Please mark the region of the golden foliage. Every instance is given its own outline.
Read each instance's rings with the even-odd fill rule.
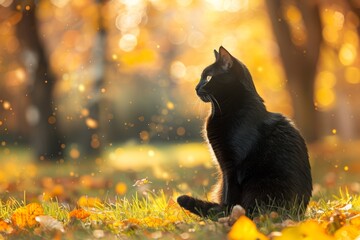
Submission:
[[[360,228],[353,225],[346,225],[337,230],[334,235],[335,239],[344,240],[358,239],[358,238],[360,235]]]
[[[320,226],[316,221],[312,220],[308,220],[296,226],[292,227],[285,228],[282,232],[281,236],[274,238],[277,240],[290,240],[294,239],[325,240],[329,240],[333,239],[333,237],[329,235],[327,235],[325,229]]]
[[[69,215],[71,218],[75,218],[81,220],[83,220],[89,217],[90,215],[90,213],[85,210],[81,208],[79,209],[72,210],[69,214]]]
[[[36,203],[31,203],[23,207],[19,208],[15,210],[11,217],[12,224],[20,228],[24,228],[29,227],[31,228],[34,227],[38,224],[36,220],[35,219],[37,216],[44,215],[44,210],[42,206],[40,204]]]
[[[0,233],[4,233],[9,234],[13,232],[13,230],[12,226],[8,223],[2,220],[0,220]]]
[[[95,197],[81,196],[78,201],[78,206],[83,207],[101,207],[102,205],[102,203],[100,199]]]
[[[129,219],[122,221],[124,222],[133,224],[137,225],[141,223],[140,220],[139,220],[135,218],[129,218]]]
[[[156,228],[160,227],[164,225],[164,221],[162,219],[155,217],[147,217],[143,219],[142,220],[141,222],[147,226],[151,228]]]
[[[245,216],[241,216],[235,223],[230,231],[228,235],[228,239],[231,240],[254,240],[256,239],[260,240],[267,239],[267,237],[263,234],[258,231],[256,226],[255,223]]]

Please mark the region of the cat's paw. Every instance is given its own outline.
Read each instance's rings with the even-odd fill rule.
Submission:
[[[182,207],[187,209],[188,207],[194,200],[192,197],[185,195],[183,195],[177,198],[177,200],[178,204]]]

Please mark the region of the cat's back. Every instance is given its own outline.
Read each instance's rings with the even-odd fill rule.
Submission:
[[[307,158],[308,156],[305,142],[297,128],[295,126],[293,122],[281,114],[277,113],[269,113],[267,118],[263,122],[261,126],[259,131],[264,139],[266,145],[270,145],[273,148],[280,148],[284,150],[289,154],[296,153],[304,156],[303,157]]]
[[[287,186],[297,189],[300,193],[306,192],[309,196],[311,193],[311,177],[309,159],[306,144],[299,131],[291,121],[282,115],[277,113],[269,113],[269,117],[264,121],[260,130],[262,136],[258,146],[259,147],[258,152],[261,156],[261,158],[265,165],[269,167],[266,169],[272,171],[274,176],[287,182]]]

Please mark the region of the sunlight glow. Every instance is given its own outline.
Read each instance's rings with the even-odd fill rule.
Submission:
[[[322,88],[316,91],[316,101],[319,108],[327,109],[333,106],[335,101],[335,95],[332,89]]]
[[[356,49],[352,44],[346,43],[342,45],[340,50],[339,53],[339,59],[342,64],[346,66],[350,65],[355,61],[357,53]]]
[[[10,6],[13,1],[14,0],[0,0],[0,4],[1,6],[6,7]]]
[[[294,23],[298,23],[301,22],[302,18],[300,11],[295,6],[291,5],[289,5],[289,6],[286,10],[286,16],[285,14],[287,21]]]
[[[334,74],[332,72],[328,71],[322,71],[317,75],[316,80],[316,86],[320,88],[331,88],[335,86],[336,82],[336,78]]]
[[[174,61],[171,65],[170,70],[171,75],[175,78],[180,79],[184,77],[185,77],[186,73],[186,67],[183,62],[178,61]]]
[[[194,47],[192,48],[197,48],[201,47],[204,43],[205,41],[205,37],[203,33],[199,31],[191,31],[188,37],[188,42],[189,46]]]
[[[248,8],[249,2],[248,0],[205,0],[209,3],[210,3],[213,8],[217,11],[221,11],[236,12],[241,10],[245,10]]]
[[[338,29],[339,30],[341,30],[343,27],[345,19],[344,14],[338,11],[335,11],[334,16],[333,14],[334,23],[334,27]]]
[[[190,5],[193,1],[194,0],[176,0],[177,4],[178,4],[183,7],[186,7]]]
[[[336,84],[336,80],[337,80],[335,76],[332,72],[328,71],[322,71],[317,75],[315,85],[315,98],[317,106],[321,110],[325,110],[330,108],[335,104],[336,96],[334,92],[334,88]]]
[[[123,51],[128,52],[132,51],[137,45],[137,37],[131,34],[124,34],[119,41],[119,46]]]
[[[336,43],[339,39],[339,35],[337,30],[331,26],[328,25],[323,28],[322,34],[325,40],[326,41],[330,43]]]
[[[51,3],[55,6],[59,8],[61,8],[67,5],[69,1],[70,0],[51,0]]]
[[[125,5],[129,7],[136,6],[143,3],[143,0],[121,0],[121,2]]]
[[[345,71],[345,78],[347,82],[352,84],[356,84],[360,83],[360,72],[359,68],[353,67],[347,67]]]
[[[6,101],[4,101],[3,104],[3,108],[6,110],[10,110],[11,109],[11,105],[10,102]]]

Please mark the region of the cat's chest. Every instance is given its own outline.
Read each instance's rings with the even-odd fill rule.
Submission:
[[[257,128],[248,124],[242,124],[238,122],[209,122],[207,125],[207,134],[208,140],[216,156],[219,163],[233,166],[241,163],[249,154],[251,150],[256,143],[259,135]]]

